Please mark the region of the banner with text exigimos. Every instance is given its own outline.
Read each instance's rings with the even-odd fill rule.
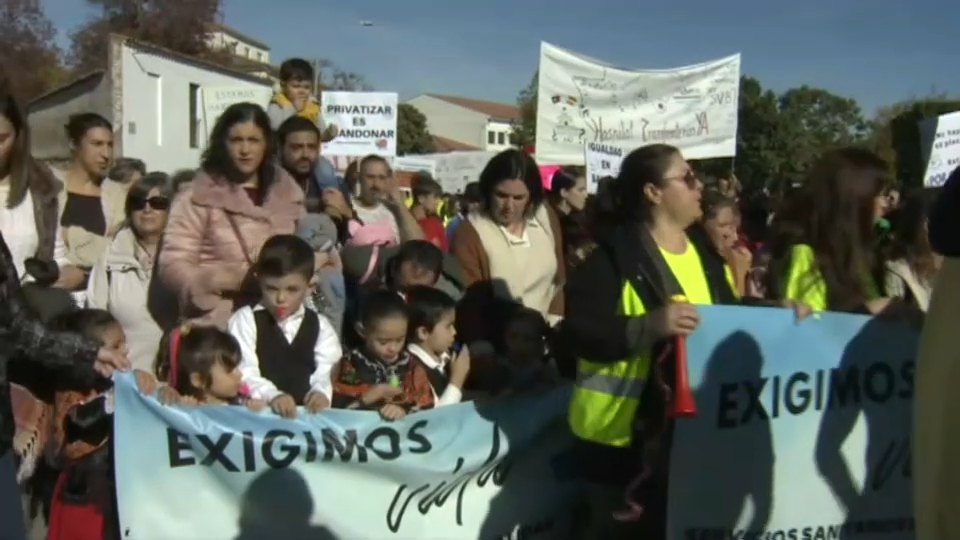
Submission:
[[[116,376],[115,457],[119,518],[124,537],[139,540],[246,540],[389,539],[498,540],[502,538],[569,539],[579,486],[567,477],[562,464],[571,436],[562,420],[570,391],[563,389],[548,395],[520,398],[479,409],[467,403],[419,413],[397,422],[385,422],[372,412],[333,410],[289,420],[236,407],[166,407],[136,391],[130,375]]]
[[[679,147],[687,159],[698,159],[735,156],[740,66],[739,54],[695,65],[663,70],[636,70],[619,68],[568,50],[543,42],[540,49],[536,135],[536,157],[538,162],[577,165],[584,164],[584,145],[589,142],[619,146],[630,150],[653,143],[664,143]]]
[[[796,323],[790,309],[698,306],[701,322],[687,342],[688,367],[698,410],[694,418],[678,420],[671,461],[669,539],[696,540],[718,538],[753,540],[812,540],[845,539],[907,540],[914,539],[910,443],[918,334],[905,327],[866,316],[824,313]]]

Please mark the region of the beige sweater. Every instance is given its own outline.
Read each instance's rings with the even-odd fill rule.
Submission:
[[[960,540],[960,437],[960,325],[960,259],[945,259],[936,279],[923,329],[918,353],[914,403],[913,463],[916,536],[917,540]]]

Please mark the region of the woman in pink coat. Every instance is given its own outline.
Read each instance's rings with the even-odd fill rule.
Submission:
[[[249,271],[264,242],[273,235],[294,233],[296,225],[304,212],[304,193],[288,174],[275,164],[273,136],[268,117],[260,106],[250,103],[240,103],[228,107],[215,123],[199,172],[190,185],[174,200],[158,261],[158,273],[165,285],[179,294],[181,316],[194,322],[225,327],[232,311],[249,298]]]

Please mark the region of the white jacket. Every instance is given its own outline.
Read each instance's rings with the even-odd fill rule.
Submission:
[[[88,307],[107,310],[119,321],[125,333],[132,367],[151,372],[163,331],[175,323],[176,298],[163,289],[159,282],[151,283],[152,272],[145,271],[135,256],[136,240],[131,228],[125,227],[119,231],[107,250],[92,268],[86,293]]]

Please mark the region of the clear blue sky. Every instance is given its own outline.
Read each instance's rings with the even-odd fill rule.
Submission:
[[[289,56],[324,57],[365,76],[377,90],[397,91],[407,98],[425,91],[512,102],[536,69],[541,39],[624,67],[667,68],[695,63],[737,52],[742,53],[744,73],[758,77],[763,85],[779,90],[806,83],[858,99],[868,115],[878,106],[913,95],[926,95],[932,88],[960,96],[960,71],[957,67],[956,21],[960,20],[960,3],[941,0],[694,0],[659,2],[616,0],[487,0],[483,2],[428,0],[224,0],[226,23],[271,45],[274,62]],[[63,36],[90,14],[82,0],[42,0]],[[372,20],[374,27],[360,27],[359,20]]]

